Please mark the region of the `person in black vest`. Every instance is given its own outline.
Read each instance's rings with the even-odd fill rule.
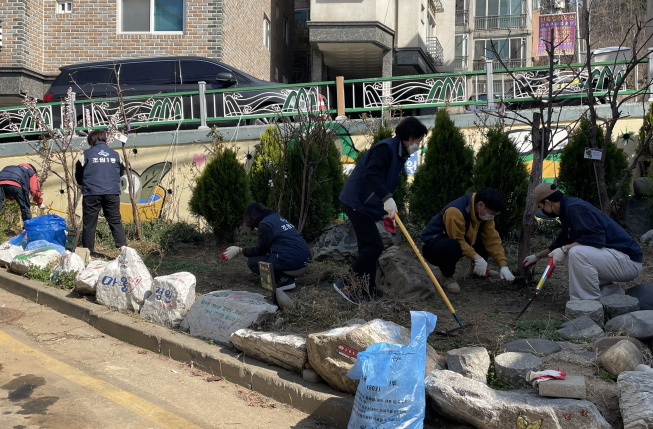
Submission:
[[[450,293],[460,293],[460,286],[453,277],[458,260],[464,256],[470,259],[471,271],[478,276],[485,276],[489,274],[495,274],[502,279],[508,281],[514,281],[514,276],[508,266],[500,236],[495,228],[494,216],[507,208],[504,198],[498,190],[491,188],[485,188],[476,193],[469,193],[447,204],[437,215],[432,218],[420,236],[423,243],[422,254],[427,261],[439,268],[445,278],[443,284]],[[501,268],[498,274],[489,270],[487,260],[490,255]]]
[[[35,167],[31,164],[24,163],[16,166],[8,166],[0,171],[0,211],[5,199],[12,200],[16,200],[21,210],[21,217],[23,221],[31,219],[32,215],[30,207],[30,193],[36,204],[41,205],[43,201],[37,174]]]
[[[292,224],[282,217],[259,202],[254,202],[247,207],[244,214],[244,223],[246,227],[258,229],[258,241],[255,247],[242,248],[237,246],[230,246],[221,254],[221,258],[228,261],[237,255],[242,254],[248,258],[247,265],[254,274],[260,275],[258,262],[267,262],[272,264],[278,290],[290,290],[296,288],[294,272],[304,269],[311,260],[311,253],[305,240]]]
[[[407,117],[401,121],[395,130],[395,137],[377,142],[359,159],[339,198],[356,234],[358,245],[358,256],[351,267],[351,276],[355,278],[356,283],[367,284],[367,291],[360,291],[346,278],[339,279],[333,285],[336,291],[349,302],[356,304],[365,299],[380,299],[381,295],[376,286],[375,279],[377,262],[383,250],[383,243],[375,222],[383,219],[387,230],[394,232],[394,216],[397,210],[393,195],[399,181],[399,176],[409,156],[417,151],[428,130],[419,120],[413,117]]]
[[[120,196],[121,192],[120,183],[121,177],[124,173],[124,167],[117,152],[110,148],[106,143],[107,137],[105,130],[92,130],[86,138],[90,148],[85,151],[76,165],[75,176],[77,183],[81,188],[83,197],[83,224],[82,243],[83,247],[88,248],[90,252],[94,252],[95,234],[99,212],[101,208],[105,218],[111,230],[116,247],[121,248],[127,245],[125,233],[120,214]]]

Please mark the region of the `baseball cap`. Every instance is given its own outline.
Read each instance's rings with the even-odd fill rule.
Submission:
[[[538,209],[538,203],[555,192],[559,190],[556,184],[550,183],[541,183],[533,189],[533,194],[534,204],[532,210],[534,211]]]

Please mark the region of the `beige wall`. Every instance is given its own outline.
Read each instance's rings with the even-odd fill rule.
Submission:
[[[327,21],[343,22],[352,21],[377,21],[394,30],[395,24],[395,0],[364,0],[352,1],[344,0],[340,1],[328,0],[311,0],[311,20],[316,22]],[[404,4],[414,2],[418,0],[400,0],[402,5],[402,14]]]

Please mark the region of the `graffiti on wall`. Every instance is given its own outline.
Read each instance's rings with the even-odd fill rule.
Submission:
[[[138,215],[141,221],[158,219],[161,215],[167,194],[165,189],[160,186],[161,181],[171,169],[171,162],[159,162],[148,167],[140,174],[132,169],[132,178],[134,186],[135,197],[137,204]],[[133,222],[133,212],[129,195],[129,186],[127,177],[125,174],[121,179],[121,184],[120,211],[123,222]]]

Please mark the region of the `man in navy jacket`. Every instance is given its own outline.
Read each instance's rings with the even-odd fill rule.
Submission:
[[[358,241],[358,256],[351,268],[352,276],[361,284],[367,284],[367,290],[360,294],[348,279],[339,279],[333,286],[340,295],[351,303],[358,303],[362,299],[375,299],[381,297],[375,282],[376,266],[383,249],[383,243],[375,222],[387,217],[392,224],[397,207],[392,195],[398,184],[400,174],[409,156],[417,150],[428,130],[419,120],[413,117],[409,117],[402,120],[395,130],[395,137],[383,140],[375,144],[359,159],[340,196],[344,210],[353,226]]]
[[[559,217],[563,229],[557,238],[549,247],[536,254],[526,257],[523,263],[527,266],[532,266],[540,259],[547,256],[553,257],[555,265],[566,263],[569,273],[569,291],[571,300],[595,300],[603,296],[614,294],[624,294],[623,290],[615,281],[629,282],[638,277],[642,271],[643,254],[641,248],[630,235],[613,220],[590,204],[580,199],[566,196],[560,192],[555,184],[542,183],[533,190],[534,203],[533,212],[539,208],[549,217]]]
[[[76,165],[75,176],[77,183],[81,188],[83,197],[83,222],[82,245],[94,252],[95,234],[99,212],[101,208],[112,233],[116,247],[122,248],[127,244],[123,225],[121,221],[120,208],[120,196],[121,192],[120,181],[124,171],[124,167],[117,152],[109,147],[106,141],[107,137],[105,130],[92,130],[86,138],[90,148],[85,151]]]

